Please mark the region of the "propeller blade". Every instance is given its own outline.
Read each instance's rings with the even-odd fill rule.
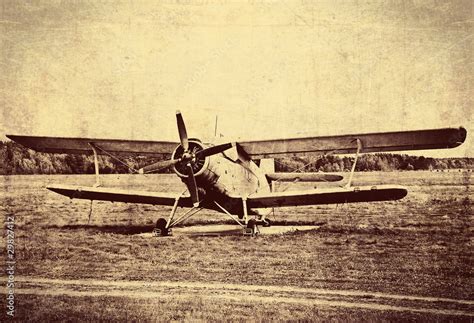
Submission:
[[[191,164],[188,164],[188,175],[187,182],[188,190],[189,190],[194,207],[198,207],[199,205],[199,197],[198,188],[196,182],[193,169]]]
[[[222,152],[233,147],[234,145],[231,143],[224,143],[226,144],[222,144],[210,147],[197,152],[196,155],[196,157],[205,157],[217,154]]]
[[[189,147],[188,137],[187,134],[186,129],[183,118],[180,111],[178,110],[176,113],[177,123],[180,140],[181,144],[185,151],[188,151]]]
[[[181,160],[177,159],[174,159],[176,160],[168,160],[160,161],[156,163],[149,165],[146,166],[140,169],[139,168],[139,173],[142,174],[148,173],[155,172],[168,167],[172,166],[176,164]]]

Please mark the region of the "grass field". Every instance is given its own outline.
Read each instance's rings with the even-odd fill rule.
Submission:
[[[270,218],[277,224],[321,224],[317,230],[251,238],[237,235],[211,237],[181,235],[165,238],[150,238],[139,233],[150,232],[157,217],[166,217],[170,211],[168,207],[102,202],[94,202],[91,220],[88,224],[90,201],[71,200],[42,188],[49,183],[93,184],[94,176],[0,176],[0,213],[15,217],[16,277],[16,319],[49,320],[64,319],[85,320],[256,320],[281,319],[320,320],[324,319],[349,320],[461,320],[472,321],[474,313],[473,264],[473,180],[470,172],[389,172],[385,173],[359,173],[354,176],[354,185],[400,184],[408,187],[409,195],[401,201],[277,209]],[[180,192],[184,187],[174,175],[153,176],[109,175],[104,177],[104,185],[149,190]],[[222,215],[204,210],[185,224],[229,223]],[[109,285],[109,282],[141,282],[139,287]],[[148,282],[179,282],[183,285],[147,286]],[[195,283],[226,284],[217,288],[195,287]],[[317,297],[312,294],[315,290],[338,291],[337,295],[320,293]],[[72,285],[68,284],[71,279],[89,283]],[[5,310],[5,297],[1,297],[0,306]],[[427,299],[414,300],[406,296],[419,296]],[[254,290],[248,291],[247,286],[261,286]],[[90,282],[101,280],[99,288]],[[385,307],[379,305],[383,297]]]

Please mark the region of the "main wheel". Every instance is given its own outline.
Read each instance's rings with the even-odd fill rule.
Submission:
[[[257,225],[257,223],[255,219],[250,219],[247,224],[247,230],[248,228],[251,232],[251,235],[254,236],[258,234]]]
[[[170,230],[167,228],[166,227],[167,223],[166,219],[162,218],[159,218],[156,223],[156,226],[154,230],[153,231],[156,237],[157,236],[167,236],[170,234]]]

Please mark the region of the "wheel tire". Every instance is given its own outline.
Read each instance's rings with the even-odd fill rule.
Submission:
[[[257,233],[257,223],[255,219],[250,219],[247,224],[247,228],[252,230],[252,236],[255,236]]]
[[[250,219],[247,224],[247,228],[254,228],[256,225],[256,220],[252,219]]]
[[[160,231],[160,235],[163,236],[167,236],[169,235],[169,231],[166,227],[167,223],[166,219],[162,218],[159,218],[156,223],[156,229],[159,229]]]
[[[166,219],[163,218],[159,218],[156,223],[156,228],[165,228],[167,223]]]

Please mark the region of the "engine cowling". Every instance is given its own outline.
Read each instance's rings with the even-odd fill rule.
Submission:
[[[187,164],[190,163],[193,169],[194,175],[198,176],[202,174],[208,166],[209,162],[209,158],[203,157],[197,157],[193,156],[193,158],[187,161],[186,160],[178,163],[173,166],[173,170],[179,177],[184,178],[188,178]],[[189,153],[193,155],[202,150],[206,148],[199,140],[195,139],[189,139]],[[172,159],[180,159],[186,153],[182,145],[178,145],[173,152]]]

